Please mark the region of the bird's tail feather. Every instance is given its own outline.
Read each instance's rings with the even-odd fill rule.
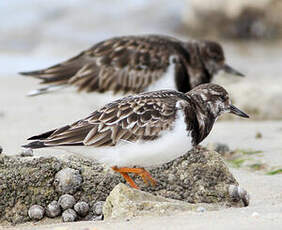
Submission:
[[[49,147],[45,145],[44,142],[40,141],[33,141],[35,142],[31,142],[25,145],[22,145],[23,148],[29,148],[34,149],[46,147]]]
[[[62,85],[50,85],[46,87],[41,88],[33,90],[29,92],[28,92],[27,96],[36,96],[44,94],[46,94],[58,91],[63,89],[69,86],[65,84]]]

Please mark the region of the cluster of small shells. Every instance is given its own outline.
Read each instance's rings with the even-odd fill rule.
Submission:
[[[62,215],[62,222],[71,222],[79,220],[92,220],[94,221],[99,220],[103,220],[103,215],[102,211],[104,202],[100,201],[93,204],[91,208],[87,202],[81,201],[76,202],[74,197],[69,194],[65,194],[60,197],[58,201],[53,201],[47,205],[46,209],[39,205],[32,205],[29,209],[28,214],[31,220],[35,220],[37,221],[42,219],[45,215],[50,218],[54,218]]]
[[[91,208],[87,202],[83,201],[76,201],[73,195],[79,188],[82,182],[82,178],[79,171],[71,168],[66,167],[58,172],[55,176],[54,185],[57,192],[65,194],[59,197],[58,201],[53,201],[46,206],[45,210],[42,206],[34,205],[29,208],[28,214],[31,220],[38,220],[42,219],[45,215],[50,218],[54,218],[61,215],[63,222],[71,222],[79,220],[103,220],[103,215],[102,211],[104,202],[100,201],[93,204]]]

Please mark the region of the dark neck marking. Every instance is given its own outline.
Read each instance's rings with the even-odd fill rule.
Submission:
[[[199,55],[199,59],[201,63],[203,71],[203,74],[200,76],[202,77],[201,80],[202,81],[201,84],[205,83],[209,83],[211,80],[213,76],[211,75],[206,67],[201,55],[200,48],[198,44],[196,47],[198,55]]]
[[[209,110],[205,109],[198,104],[195,99],[187,95],[189,99],[189,104],[184,109],[185,118],[186,122],[186,128],[188,132],[191,132],[193,146],[197,145],[207,137],[211,130],[216,119],[212,113]]]
[[[177,90],[183,93],[185,93],[191,90],[192,88],[189,79],[190,77],[184,63],[181,60],[181,63],[176,63],[175,70],[175,82]]]

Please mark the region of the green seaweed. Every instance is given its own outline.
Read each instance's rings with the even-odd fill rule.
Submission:
[[[237,159],[231,160],[229,161],[234,168],[240,168],[241,166],[245,161],[245,159],[241,159],[239,158]]]
[[[280,169],[273,170],[266,173],[267,175],[271,175],[282,174],[282,168],[278,168]]]
[[[256,163],[249,165],[250,168],[254,170],[261,170],[265,168],[265,165],[262,163]]]
[[[262,150],[258,150],[246,149],[238,149],[236,152],[242,153],[244,155],[252,155],[262,153],[264,152]]]

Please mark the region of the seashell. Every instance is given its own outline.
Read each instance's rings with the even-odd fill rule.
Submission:
[[[45,212],[43,207],[39,205],[33,205],[29,208],[28,213],[29,217],[33,220],[41,220],[44,216],[44,214]]]
[[[46,208],[46,215],[49,217],[53,218],[59,216],[61,213],[61,208],[58,202],[54,200],[55,201],[53,201],[49,204],[48,205]]]
[[[60,197],[58,202],[62,209],[64,210],[68,209],[73,208],[73,207],[75,204],[75,199],[72,195],[66,194],[65,194]]]

